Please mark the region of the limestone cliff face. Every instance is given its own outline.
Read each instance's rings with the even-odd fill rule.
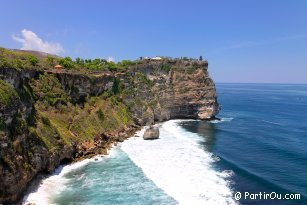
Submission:
[[[61,72],[30,69],[26,70],[18,70],[10,68],[0,68],[0,183],[0,204],[13,202],[19,199],[29,183],[39,172],[50,172],[64,160],[87,156],[105,152],[109,145],[115,142],[124,140],[139,126],[151,124],[171,119],[187,118],[207,120],[211,119],[218,113],[219,109],[214,83],[208,73],[208,63],[204,61],[196,61],[163,59],[165,60],[144,60],[135,65],[129,67],[125,72],[117,73],[103,73],[85,74],[61,71]],[[46,102],[41,100],[44,96],[48,102],[55,103],[51,106],[46,106]],[[47,88],[60,93],[45,94]],[[41,89],[43,82],[48,86]],[[96,126],[92,130],[88,127]]]
[[[142,121],[140,124],[151,124],[156,121],[162,121],[172,119],[183,119],[187,118],[192,119],[211,120],[219,111],[219,106],[217,100],[216,92],[214,83],[208,73],[208,63],[204,61],[164,60],[159,61],[145,61],[133,68],[133,75],[137,76],[140,71],[149,81],[149,83],[134,83],[134,87],[133,89],[138,91],[135,95],[133,99],[137,99],[142,102],[140,106],[135,107],[134,112],[137,116],[136,118]],[[126,85],[128,91],[131,85],[131,84]],[[138,82],[138,79],[134,77],[134,82]],[[146,116],[144,117],[144,112]]]

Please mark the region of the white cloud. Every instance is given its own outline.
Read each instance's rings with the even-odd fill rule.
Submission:
[[[12,37],[15,41],[20,42],[22,45],[21,49],[26,50],[33,50],[40,51],[52,54],[59,54],[62,52],[64,52],[64,50],[60,43],[57,43],[44,41],[40,38],[33,32],[29,30],[23,29],[20,36],[17,36],[13,34]]]
[[[112,57],[108,57],[107,60],[109,62],[115,62],[115,59]]]

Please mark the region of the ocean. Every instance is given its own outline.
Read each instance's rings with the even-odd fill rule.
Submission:
[[[152,141],[145,141],[140,137],[133,137],[114,147],[107,156],[100,156],[73,164],[59,167],[54,173],[42,181],[37,189],[25,197],[24,201],[40,204],[57,204],[61,205],[70,204],[82,205],[111,204],[141,204],[157,204],[162,205],[183,204],[194,205],[201,204],[216,205],[237,204],[256,205],[268,204],[272,205],[307,204],[307,85],[261,84],[217,84],[218,100],[222,108],[219,115],[220,121],[216,120],[209,122],[193,120],[172,120],[159,124],[160,130],[160,139]],[[299,194],[300,199],[283,199],[287,193],[289,198],[293,194]],[[241,192],[241,200],[236,200],[237,192]],[[138,135],[142,135],[143,129]]]

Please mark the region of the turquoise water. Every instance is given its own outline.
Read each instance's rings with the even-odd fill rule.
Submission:
[[[37,191],[29,195],[26,200],[40,204],[216,204],[307,204],[307,85],[237,84],[217,84],[219,101],[223,108],[219,115],[223,120],[210,122],[179,120],[170,121],[160,124],[160,139],[153,141],[145,141],[137,137],[129,139],[113,149],[108,156],[97,157],[97,161],[92,159],[60,168],[50,177],[43,181]],[[237,191],[255,193],[268,193],[272,192],[281,193],[301,193],[301,200],[245,200],[235,201],[233,196]]]
[[[65,175],[65,178],[69,180],[69,183],[65,184],[65,189],[58,194],[55,195],[52,202],[58,204],[131,204],[132,201],[135,204],[175,204],[174,200],[156,187],[152,181],[148,180],[142,172],[140,168],[136,167],[126,154],[120,150],[117,150],[116,154],[100,163],[95,162],[89,163],[77,169],[72,170]]]

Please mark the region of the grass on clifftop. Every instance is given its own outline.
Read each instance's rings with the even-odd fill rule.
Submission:
[[[0,68],[14,68],[18,70],[25,69],[46,69],[50,70],[54,69],[54,66],[59,64],[63,66],[63,69],[68,70],[81,72],[104,71],[112,72],[115,71],[124,71],[130,66],[136,65],[139,61],[123,60],[117,63],[103,59],[99,58],[93,59],[83,59],[78,57],[75,59],[68,57],[64,57],[56,56],[41,52],[34,51],[16,50],[11,50],[0,47]]]
[[[73,59],[70,57],[62,57],[36,51],[16,50],[5,49],[0,47],[0,68],[14,68],[18,70],[25,69],[54,70],[54,66],[59,64],[59,65],[63,66],[63,70],[70,72],[88,73],[107,72],[123,72],[128,70],[129,68],[134,67],[143,63],[165,61],[162,65],[161,70],[168,73],[171,69],[171,66],[167,63],[171,62],[180,61],[188,62],[197,61],[197,59],[189,58],[185,57],[177,58],[165,57],[161,57],[161,60],[156,61],[156,60],[148,58],[141,58],[138,60],[123,60],[119,62],[108,61],[107,59],[98,58],[92,59],[83,59],[79,57]]]
[[[6,49],[0,47],[0,68],[8,67],[10,68],[14,68],[18,70],[23,69],[30,68],[34,68],[38,69],[43,66],[42,64],[36,56],[35,58],[35,56],[25,52],[18,52]]]

